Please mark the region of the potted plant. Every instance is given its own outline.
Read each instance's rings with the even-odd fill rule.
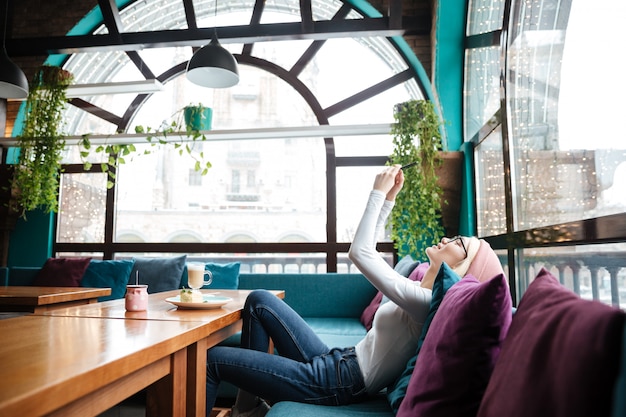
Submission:
[[[460,151],[451,160],[455,162],[452,167],[442,165],[449,155],[444,154],[441,132],[442,123],[431,101],[413,100],[396,105],[394,113],[395,122],[392,129],[394,149],[390,157],[390,163],[404,165],[416,161],[415,165],[404,172],[405,181],[403,191],[396,197],[396,206],[390,216],[392,228],[391,235],[400,256],[410,255],[419,260],[426,248],[438,242],[447,233],[458,233],[458,203],[452,207],[456,215],[456,220],[452,214],[452,224],[445,228],[442,219],[443,208],[448,205],[441,183],[440,173],[451,170],[445,178],[451,178],[455,188],[449,195],[458,200],[460,189],[460,174],[462,161]]]
[[[212,121],[212,109],[204,106],[200,103],[196,104],[190,104],[183,109],[185,123],[188,131],[202,131],[211,129]]]
[[[58,208],[58,191],[62,152],[65,146],[64,136],[62,132],[62,114],[67,102],[66,91],[73,78],[69,72],[57,67],[44,65],[38,69],[31,83],[29,94],[25,103],[25,118],[22,131],[17,140],[20,151],[18,161],[14,169],[12,182],[13,198],[22,216],[27,212],[39,208],[49,212],[56,212]]]

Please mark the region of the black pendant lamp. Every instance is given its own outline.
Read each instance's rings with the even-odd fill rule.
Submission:
[[[0,54],[0,98],[4,98],[23,99],[28,97],[28,80],[23,72],[8,56],[5,45],[8,8],[8,0],[6,2],[5,18],[2,43],[2,50]]]
[[[195,84],[205,87],[218,88],[225,88],[235,86],[239,81],[237,62],[231,53],[220,45],[215,31],[209,44],[203,47],[194,54],[188,63],[186,74],[188,79]]]

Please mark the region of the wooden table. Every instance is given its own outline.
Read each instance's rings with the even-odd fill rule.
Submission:
[[[172,321],[124,320],[29,315],[0,321],[0,331],[3,340],[0,347],[0,416],[94,416],[108,409],[136,392],[153,384],[165,391],[172,405],[160,411],[162,415],[185,416],[186,393],[184,389],[187,363],[187,346],[206,337],[206,333],[197,322]]]
[[[41,313],[52,309],[85,304],[96,303],[99,297],[111,295],[111,288],[57,287],[17,286],[2,286],[0,289],[0,311],[23,312],[28,312]]]
[[[113,300],[95,304],[53,310],[42,313],[42,317],[68,318],[127,322],[146,323],[152,324],[162,322],[166,323],[170,322],[197,326],[197,331],[193,333],[193,338],[186,341],[186,379],[175,384],[174,378],[168,378],[158,384],[153,384],[148,390],[147,412],[148,416],[171,415],[162,410],[170,410],[177,405],[171,402],[182,401],[183,407],[186,403],[186,416],[205,417],[206,405],[206,350],[241,330],[241,311],[249,290],[218,290],[220,296],[229,297],[233,300],[220,308],[191,310],[180,309],[164,300],[179,294],[179,291],[173,291],[150,294],[147,312],[125,312],[124,300]],[[181,400],[179,396],[171,395],[175,386],[185,392],[185,400]],[[271,291],[279,297],[284,298],[284,291]],[[216,291],[202,291],[210,294]]]

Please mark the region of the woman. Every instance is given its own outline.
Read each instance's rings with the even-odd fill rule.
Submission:
[[[349,252],[349,257],[373,285],[392,301],[381,306],[376,313],[372,328],[363,340],[354,347],[331,349],[324,344],[300,316],[281,300],[266,291],[254,291],[249,295],[243,310],[242,348],[216,347],[209,349],[207,367],[207,416],[213,406],[217,395],[217,388],[221,380],[231,382],[240,388],[231,416],[262,416],[270,409],[266,402],[273,403],[286,400],[327,405],[340,405],[363,401],[371,394],[376,394],[398,377],[415,351],[424,321],[429,311],[432,285],[443,261],[453,268],[458,275],[464,276],[479,252],[483,253],[477,271],[486,276],[496,270],[502,271],[496,256],[486,243],[475,238],[458,237],[453,239],[443,238],[440,243],[425,250],[430,263],[421,281],[414,282],[398,274],[376,252],[376,235],[383,230],[396,196],[403,186],[404,178],[400,165],[387,168],[377,175],[364,213]],[[280,355],[268,354],[270,337]]]

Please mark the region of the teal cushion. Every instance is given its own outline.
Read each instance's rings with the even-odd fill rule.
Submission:
[[[357,318],[316,318],[304,317],[305,320],[313,330],[328,347],[341,347],[354,346],[366,336],[367,332],[365,328]]]
[[[123,298],[125,294],[126,287],[134,264],[134,260],[91,260],[83,276],[81,283],[81,287],[106,288],[111,288],[111,295],[100,297],[98,301]]]
[[[203,286],[202,289],[238,289],[239,285],[240,262],[235,262],[223,264],[209,262],[205,264],[205,269],[211,272],[213,276],[212,283],[208,286]],[[186,266],[181,285],[184,287],[188,287],[188,272]]]
[[[181,288],[181,281],[186,260],[186,255],[175,257],[134,258],[135,262],[131,273],[129,282],[134,284],[137,276],[139,284],[148,285],[148,293],[153,293],[174,290]]]
[[[427,332],[434,317],[445,295],[450,288],[461,279],[446,263],[443,263],[433,284],[432,297],[429,312],[422,328],[422,332],[418,341],[418,345],[415,355],[408,361],[405,369],[398,379],[388,388],[387,397],[392,410],[396,413],[401,403],[405,396],[411,375],[414,369],[418,354],[424,342]]]
[[[364,402],[341,406],[327,406],[285,401],[279,402],[273,405],[265,417],[294,417],[292,416],[304,417],[395,417],[394,416],[383,396],[377,396],[372,399]]]

